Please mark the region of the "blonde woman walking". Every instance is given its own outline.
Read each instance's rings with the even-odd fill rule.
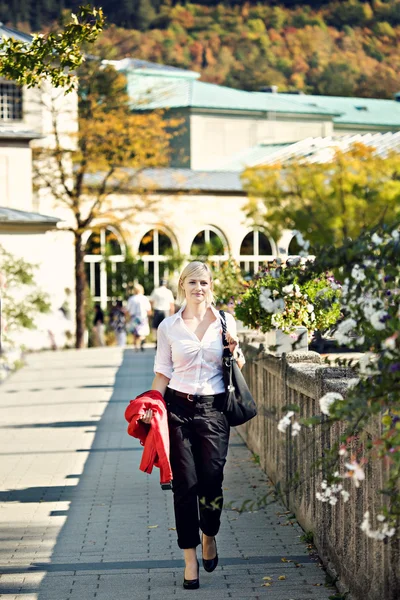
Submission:
[[[222,484],[229,439],[229,425],[222,409],[225,393],[222,371],[222,331],[220,315],[213,305],[213,290],[212,273],[207,265],[197,260],[186,265],[179,279],[178,300],[184,305],[177,313],[163,320],[158,329],[158,340],[155,364],[155,376],[152,387],[163,395],[167,405],[170,441],[170,458],[173,475],[173,495],[178,544],[184,553],[185,565],[183,587],[189,590],[199,588],[199,567],[196,551],[197,545],[202,544],[202,561],[205,571],[212,572],[218,564],[217,546],[215,537],[219,530],[223,499]],[[230,350],[235,353],[240,367],[245,361],[238,346],[235,320],[231,314],[225,314],[228,332],[226,337]],[[151,423],[152,413],[150,409],[142,420]]]

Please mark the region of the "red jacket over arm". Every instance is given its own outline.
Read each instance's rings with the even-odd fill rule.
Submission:
[[[172,479],[172,473],[169,458],[169,437],[167,415],[165,402],[161,393],[155,390],[151,390],[143,393],[130,402],[125,412],[125,418],[129,423],[127,431],[129,435],[139,439],[144,448],[141,462],[139,469],[147,473],[151,473],[154,465],[160,469],[160,484],[169,483]],[[148,409],[153,410],[153,417],[149,426],[140,420]]]

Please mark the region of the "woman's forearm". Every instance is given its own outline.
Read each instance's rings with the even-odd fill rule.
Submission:
[[[160,373],[156,373],[156,374],[153,381],[151,389],[154,390],[159,391],[164,397],[170,379]]]

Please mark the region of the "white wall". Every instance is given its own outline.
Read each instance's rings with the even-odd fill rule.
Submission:
[[[151,211],[144,211],[137,214],[136,218],[125,218],[123,225],[123,232],[125,239],[133,254],[137,254],[140,242],[145,233],[151,229],[159,227],[167,232],[172,239],[176,241],[177,248],[181,254],[188,255],[193,241],[196,235],[207,227],[212,226],[221,232],[227,241],[229,252],[234,258],[238,259],[240,254],[240,247],[244,238],[253,228],[252,223],[246,218],[244,210],[247,200],[245,196],[207,194],[199,195],[182,194],[176,195],[161,195],[158,204],[154,204]],[[273,249],[280,255],[285,255],[292,236],[287,232],[280,240],[272,239],[271,244]],[[136,202],[128,196],[113,199],[114,207],[132,205]]]
[[[19,210],[32,211],[32,153],[27,141],[12,145],[7,143],[7,141],[0,141],[0,206],[12,207]]]
[[[294,120],[285,119],[276,114],[274,118],[256,118],[252,116],[231,116],[199,114],[195,114],[190,116],[191,136],[191,168],[199,170],[204,169],[217,169],[223,166],[227,158],[256,145],[260,143],[275,143],[294,142],[309,137],[331,135],[333,126],[331,121],[298,119]]]
[[[51,347],[48,329],[53,330],[60,336],[61,328],[64,326],[74,333],[74,263],[73,247],[71,234],[66,232],[50,231],[46,233],[24,233],[21,229],[19,233],[7,233],[0,230],[0,245],[17,258],[19,257],[30,263],[39,265],[35,272],[35,283],[39,289],[49,295],[52,309],[49,314],[39,316],[37,320],[37,331],[24,331],[21,335],[19,341],[28,347],[35,349]],[[72,318],[71,322],[67,323],[61,317],[59,309],[66,300],[66,287],[73,291],[69,296],[69,301]],[[58,337],[59,342],[62,337]]]

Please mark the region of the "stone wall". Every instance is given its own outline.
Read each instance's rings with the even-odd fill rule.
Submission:
[[[339,500],[335,507],[317,500],[315,494],[320,491],[322,476],[314,472],[313,465],[318,458],[340,435],[339,425],[328,431],[303,429],[297,438],[291,438],[289,430],[284,435],[277,430],[277,421],[284,414],[281,407],[293,403],[301,406],[301,417],[308,417],[320,413],[318,399],[329,390],[347,394],[349,379],[355,375],[348,369],[330,367],[323,364],[319,354],[312,352],[295,352],[277,357],[260,351],[260,338],[248,333],[243,335],[242,346],[246,355],[246,364],[243,371],[258,405],[258,417],[238,429],[249,448],[260,457],[260,464],[275,484],[279,483],[283,489],[291,481],[297,471],[300,476],[300,484],[290,486],[292,490],[285,495],[287,507],[294,512],[304,530],[313,532],[314,542],[325,565],[331,573],[339,578],[337,584],[341,592],[349,590],[354,600],[400,600],[400,541],[392,538],[387,544],[367,538],[360,528],[364,513],[369,509],[373,524],[380,504],[379,495],[375,492],[384,486],[385,474],[383,466],[378,463],[367,466],[366,479],[358,489],[352,488],[349,503]]]

